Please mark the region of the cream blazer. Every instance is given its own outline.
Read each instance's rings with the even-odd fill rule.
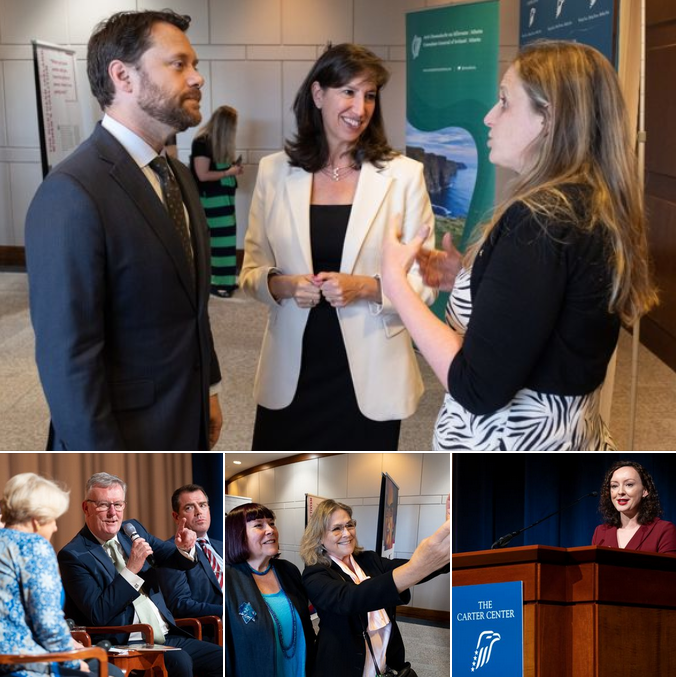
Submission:
[[[271,271],[292,275],[322,272],[313,271],[309,220],[312,174],[290,165],[284,152],[264,157],[260,164],[250,212],[240,284],[247,294],[268,305],[269,315],[254,386],[254,396],[257,403],[271,409],[288,407],[295,395],[300,371],[303,335],[310,310],[298,307],[292,298],[276,302],[269,291],[268,276]],[[403,419],[414,413],[424,388],[409,335],[388,298],[384,297],[382,305],[359,300],[337,311],[357,400],[361,413],[373,420]],[[379,169],[367,162],[362,166],[345,238],[340,273],[375,276],[380,274],[383,237],[396,213],[403,216],[403,240],[411,239],[422,225],[430,225],[430,235],[425,246],[434,247],[434,218],[423,176],[423,164],[403,156],[397,156]],[[433,302],[436,292],[423,284],[418,267],[415,263],[409,274],[410,283],[427,305]]]

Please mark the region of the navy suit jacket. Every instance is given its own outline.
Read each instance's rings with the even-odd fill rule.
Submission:
[[[86,525],[57,555],[66,597],[64,611],[67,618],[72,618],[77,624],[95,626],[132,624],[135,612],[133,601],[140,595],[117,571],[112,561]],[[136,520],[125,520],[124,524],[130,522],[136,527],[138,534],[150,544],[157,567],[165,566],[186,569],[193,568],[196,564],[180,554],[175,546],[153,536]],[[157,570],[149,565],[146,561],[138,575],[145,580],[144,589],[168,623],[172,634],[191,636],[175,626],[173,615],[166,604],[160,588]],[[130,539],[121,528],[118,538],[127,557],[132,549]],[[129,634],[119,634],[105,637],[115,644],[126,644]]]
[[[190,171],[178,161],[168,159],[179,184],[189,217],[196,272],[194,277],[169,214],[142,171],[119,142],[98,124],[93,134],[47,176],[39,188],[28,210],[25,239],[31,313],[36,339],[36,361],[51,415],[49,449],[96,450],[208,450],[209,386],[221,380],[207,311],[210,283],[209,237],[205,216]]]
[[[159,570],[160,584],[167,604],[175,617],[197,617],[207,615],[223,616],[223,592],[205,554],[200,546],[196,543],[197,563],[195,567],[187,571],[183,571],[170,568],[163,568]],[[223,542],[209,538],[210,542],[213,548],[223,557]],[[174,541],[173,537],[166,542],[173,545]]]

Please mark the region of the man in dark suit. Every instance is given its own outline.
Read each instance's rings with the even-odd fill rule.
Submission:
[[[189,484],[181,487],[174,492],[171,499],[172,507],[172,516],[177,526],[184,520],[187,527],[197,534],[197,566],[188,570],[182,570],[166,568],[160,571],[160,582],[167,604],[175,617],[196,617],[208,615],[223,616],[223,542],[209,537],[207,533],[211,524],[209,501],[203,488],[195,484]]]
[[[86,526],[59,552],[58,557],[66,598],[64,612],[78,624],[94,626],[121,625],[141,622],[153,625],[155,643],[180,648],[182,651],[169,651],[163,654],[169,677],[222,677],[223,653],[221,648],[209,643],[196,640],[175,625],[174,618],[167,606],[160,589],[156,567],[172,567],[188,570],[195,566],[195,533],[180,520],[173,545],[158,539],[146,531],[142,525],[134,520],[123,521],[127,485],[118,477],[104,473],[97,473],[88,480],[83,508]],[[114,634],[104,637],[116,645],[142,640],[134,634]],[[120,528],[131,523],[140,537],[133,540]],[[148,560],[150,555],[154,558],[152,567]]]
[[[178,161],[161,156],[167,136],[200,123],[200,89],[205,81],[196,69],[197,57],[185,34],[190,19],[169,11],[119,12],[98,26],[90,39],[87,54],[90,85],[105,114],[90,138],[50,173],[37,192],[28,211],[25,242],[29,279],[31,315],[36,337],[36,360],[51,414],[49,448],[91,450],[193,450],[213,448],[219,436],[222,420],[217,394],[221,378],[207,311],[210,285],[209,241],[205,217],[190,172]]]

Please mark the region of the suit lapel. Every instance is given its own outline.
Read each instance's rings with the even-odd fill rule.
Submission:
[[[105,551],[103,547],[93,535],[87,526],[85,526],[81,533],[84,541],[85,548],[91,555],[95,559],[102,565],[111,581],[116,577],[117,571],[111,559]]]
[[[312,184],[312,174],[298,168],[291,168],[285,183],[286,195],[291,215],[291,226],[297,237],[305,264],[305,270],[313,272],[310,233],[309,212]]]
[[[364,241],[383,202],[393,179],[370,163],[363,163],[347,228],[341,264],[341,272],[351,274]]]
[[[110,175],[129,196],[148,225],[153,231],[167,251],[177,270],[180,279],[187,292],[192,304],[196,304],[194,283],[185,254],[168,212],[140,168],[117,140],[99,125],[94,136],[101,158],[111,164]]]

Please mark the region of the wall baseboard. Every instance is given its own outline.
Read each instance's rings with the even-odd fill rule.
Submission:
[[[425,609],[421,608],[405,606],[397,606],[397,617],[409,617],[446,625],[448,627],[450,627],[450,611]]]
[[[25,255],[25,247],[9,246],[0,246],[0,266],[4,266],[25,267],[26,262]]]

